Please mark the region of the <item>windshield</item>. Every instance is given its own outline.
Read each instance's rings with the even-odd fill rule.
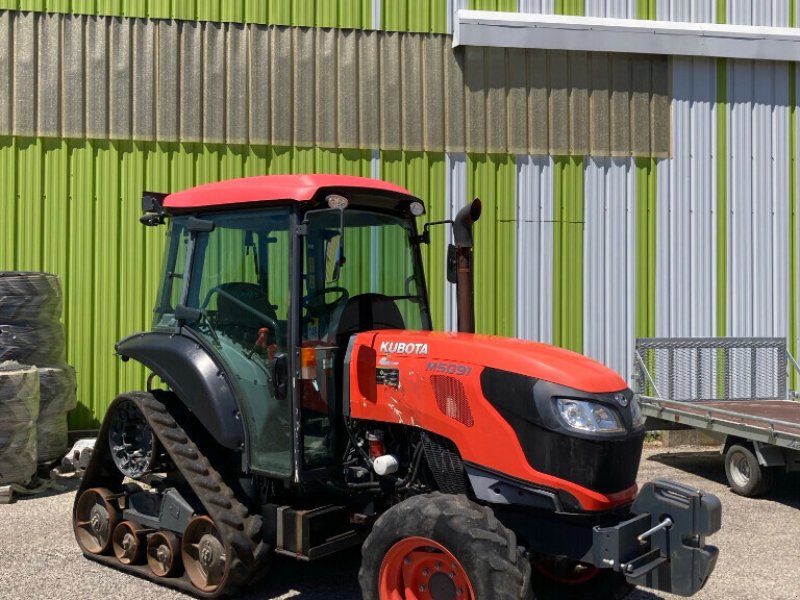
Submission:
[[[431,329],[421,268],[415,248],[411,242],[413,231],[411,222],[398,216],[350,208],[345,210],[325,209],[307,213],[308,232],[305,239],[305,272],[303,290],[303,338],[310,341],[322,341],[345,346],[350,334],[373,329]]]

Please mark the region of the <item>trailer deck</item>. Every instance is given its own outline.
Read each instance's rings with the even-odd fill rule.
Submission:
[[[789,390],[789,365],[798,371],[797,364],[788,352],[785,340],[780,338],[647,338],[637,340],[634,378],[649,430],[697,428],[723,439],[728,479],[733,490],[748,496],[767,492],[776,470],[800,470],[800,402],[791,399],[797,395]],[[749,485],[756,477],[759,485]]]

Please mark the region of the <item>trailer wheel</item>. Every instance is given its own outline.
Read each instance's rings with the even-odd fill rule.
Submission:
[[[727,479],[732,491],[745,497],[755,497],[766,493],[771,489],[774,479],[774,470],[768,467],[762,467],[753,451],[747,446],[736,444],[732,444],[727,451],[725,459],[725,467]]]
[[[530,564],[517,545],[515,534],[500,523],[489,508],[477,505],[462,495],[437,493],[412,497],[391,508],[379,518],[362,548],[362,564],[358,575],[364,600],[409,600],[421,597],[437,600],[533,600],[530,584]]]

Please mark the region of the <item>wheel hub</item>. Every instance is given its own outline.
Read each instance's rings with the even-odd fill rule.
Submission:
[[[430,578],[428,585],[431,597],[437,600],[454,600],[463,594],[463,590],[456,587],[452,573],[447,574],[439,572],[433,574]]]
[[[130,533],[126,533],[123,538],[121,545],[126,552],[130,552],[132,548],[134,548],[136,540],[134,536]]]
[[[165,544],[161,544],[157,549],[155,554],[156,558],[160,565],[166,569],[171,563],[172,559],[171,553],[169,547]]]
[[[199,554],[200,564],[207,570],[213,567],[221,558],[223,553],[223,549],[221,544],[217,538],[210,534],[206,534],[201,539],[199,543]]]
[[[108,531],[108,514],[105,509],[98,505],[95,505],[90,512],[90,521],[92,530],[97,536],[104,537]]]

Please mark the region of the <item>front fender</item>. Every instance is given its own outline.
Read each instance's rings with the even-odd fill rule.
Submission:
[[[205,349],[193,339],[175,333],[149,332],[135,334],[117,342],[116,349],[124,361],[131,358],[145,366],[166,382],[218,443],[227,448],[241,450],[244,446],[245,436],[236,396],[221,367]]]

